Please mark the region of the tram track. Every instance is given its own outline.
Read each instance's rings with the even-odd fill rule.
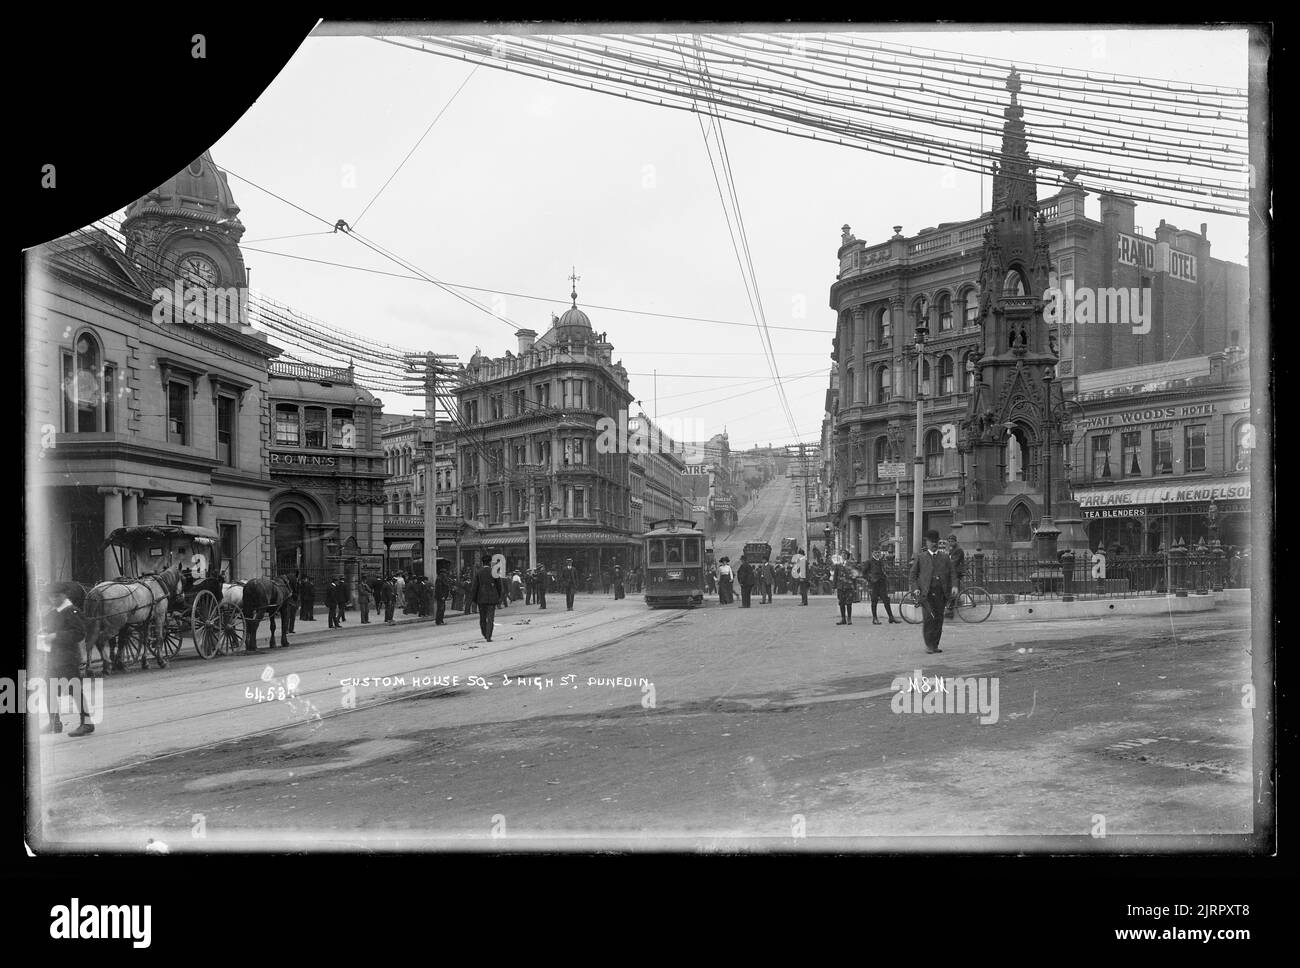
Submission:
[[[291,670],[300,677],[324,675],[331,677],[329,684],[296,691],[294,699],[314,710],[314,715],[230,734],[209,741],[140,755],[104,768],[73,771],[49,781],[55,786],[128,770],[150,762],[218,747],[231,742],[267,735],[345,714],[372,710],[392,703],[450,695],[465,691],[466,686],[428,686],[394,685],[391,689],[399,694],[381,693],[365,699],[358,696],[354,707],[338,704],[342,674],[332,675],[331,668],[342,664],[370,669],[383,665],[384,656],[370,657],[337,653],[317,660],[308,667]],[[491,677],[509,668],[508,657],[574,637],[570,624],[559,624],[554,635],[497,648],[478,654],[455,655],[430,666],[389,672],[390,679],[463,675],[459,667],[479,663],[473,674]],[[181,730],[199,723],[217,721],[237,721],[232,714],[260,707],[272,710],[278,702],[252,704],[246,698],[237,703],[223,703],[217,707],[128,726],[113,732],[114,739],[129,742],[132,736],[150,735],[165,725]],[[648,617],[639,611],[620,618],[596,622],[590,629],[609,629],[635,621],[638,627],[583,644],[571,652],[563,652],[529,661],[528,665],[605,648],[649,632],[684,617],[684,611]],[[220,699],[218,694],[249,685],[246,679],[238,683],[228,682],[151,697],[149,701],[197,700],[205,695]],[[331,699],[328,710],[316,709],[314,699]],[[267,653],[266,659],[276,659],[285,654],[278,649]],[[481,665],[483,658],[490,658],[489,669]],[[401,658],[401,654],[389,654],[388,659]],[[498,622],[498,634],[505,628]],[[259,678],[257,686],[267,685]]]

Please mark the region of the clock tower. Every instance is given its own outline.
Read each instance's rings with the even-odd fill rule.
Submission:
[[[999,161],[994,167],[991,222],[984,234],[979,286],[979,316],[983,340],[973,359],[973,388],[959,446],[966,456],[967,482],[962,502],[962,538],[968,547],[992,554],[1055,560],[1059,538],[1061,549],[1085,547],[1077,504],[1071,498],[1064,471],[1065,407],[1055,369],[1059,357],[1043,316],[1043,297],[1050,284],[1051,267],[1045,221],[1037,212],[1036,166],[1028,153],[1022,106],[1017,101],[1021,77],[1013,70],[1005,83],[1010,94]]]
[[[247,286],[247,273],[238,244],[244,230],[224,172],[217,168],[207,150],[182,171],[127,207],[122,229],[127,242],[127,258],[153,287],[174,290],[178,283],[185,293],[193,290],[245,293]],[[238,322],[241,329],[248,326],[246,298],[226,299],[224,304],[238,307]],[[221,323],[234,324],[232,316],[217,314]]]

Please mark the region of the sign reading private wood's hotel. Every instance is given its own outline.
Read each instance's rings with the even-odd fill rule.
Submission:
[[[1225,402],[1210,402],[1161,407],[1154,407],[1086,418],[1078,421],[1077,427],[1082,430],[1089,430],[1101,427],[1128,426],[1211,416],[1217,413],[1233,413],[1250,410],[1250,404],[1248,398]]]

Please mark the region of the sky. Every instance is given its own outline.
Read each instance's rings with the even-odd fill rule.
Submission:
[[[413,350],[497,356],[516,348],[515,328],[544,331],[569,302],[570,275],[576,266],[578,303],[613,344],[645,412],[728,433],[733,448],[819,439],[836,314],[829,306],[842,224],[869,244],[945,222],[976,218],[988,204],[989,181],[976,175],[727,123],[725,136],[771,338],[796,424],[796,438],[780,409],[734,253],[698,121],[690,114],[401,49],[370,37],[337,35],[357,26],[322,25],[242,118],[212,147],[214,161],[227,171],[246,231],[242,244],[252,287],[334,327]],[[915,32],[844,27],[892,43],[1094,71],[1246,88],[1247,47],[1245,30],[1024,29],[948,28]],[[1240,218],[1139,202],[1135,221],[1150,233],[1161,219],[1190,229],[1207,222],[1213,257],[1246,263],[1247,222]],[[513,325],[473,308],[429,283],[326,265],[309,259],[400,273],[406,270],[243,180],[257,184],[331,223],[340,219],[441,282],[523,295],[467,292]],[[411,413],[423,401],[382,393],[386,413]],[[739,325],[664,319],[637,310],[743,323]],[[394,178],[392,174],[441,110],[443,114]],[[1086,213],[1098,215],[1095,195]]]

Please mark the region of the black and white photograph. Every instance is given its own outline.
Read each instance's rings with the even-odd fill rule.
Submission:
[[[24,491],[21,518],[27,640],[0,687],[24,729],[25,844],[36,859],[75,855],[679,853],[801,854],[1254,855],[1274,852],[1270,201],[1269,29],[1249,24],[402,22],[320,21],[226,124],[202,125],[210,104],[175,87],[172,118],[211,135],[174,171],[129,139],[99,146],[150,179],[23,251]],[[184,27],[184,55],[201,62],[211,41]],[[1249,928],[1231,909],[1214,920],[1183,928]],[[1148,928],[1146,908],[1108,927]]]

